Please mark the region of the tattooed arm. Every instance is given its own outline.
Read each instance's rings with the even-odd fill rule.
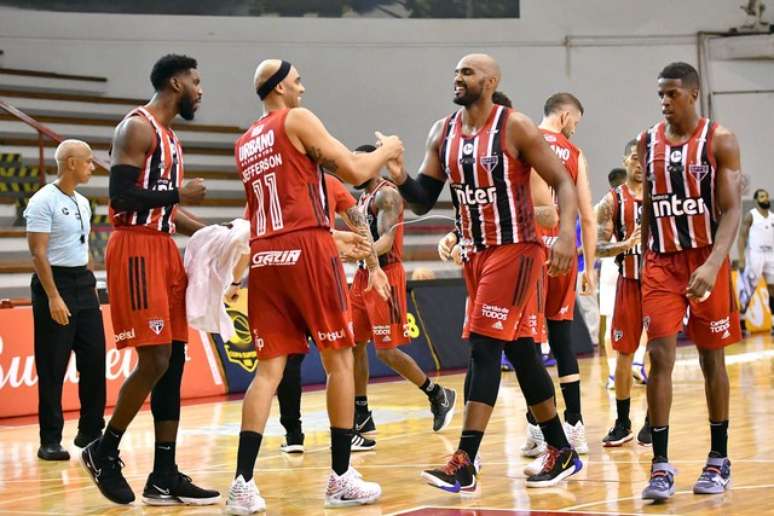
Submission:
[[[538,225],[545,228],[553,228],[559,223],[559,217],[550,188],[546,182],[539,175],[533,168],[530,173],[530,187],[534,208],[535,220]]]
[[[305,153],[311,160],[328,171],[337,175],[350,184],[358,185],[373,177],[377,176],[382,167],[391,159],[397,159],[402,156],[403,148],[401,141],[395,136],[385,137],[377,133],[382,145],[375,151],[368,153],[353,153],[339,141],[331,135],[317,116],[307,109],[303,108],[294,108],[289,111],[285,123],[285,128],[289,138],[299,152]]]
[[[375,200],[376,206],[378,210],[377,223],[377,229],[379,234],[379,238],[374,244],[374,251],[378,257],[389,252],[393,245],[396,231],[395,226],[398,222],[403,211],[403,201],[399,193],[392,188],[385,188],[377,193]]]
[[[388,279],[386,275],[379,265],[378,257],[375,251],[372,238],[365,214],[358,207],[354,206],[346,210],[345,215],[348,222],[359,235],[367,240],[368,244],[372,250],[365,258],[365,262],[369,272],[369,284],[365,291],[370,291],[373,287],[381,297],[385,300],[389,299],[390,293],[390,287]]]
[[[638,227],[629,238],[621,242],[611,242],[614,229],[614,218],[613,207],[614,203],[612,193],[608,192],[595,208],[597,223],[597,243],[596,248],[597,256],[601,258],[616,256],[636,246],[639,242],[640,236]]]

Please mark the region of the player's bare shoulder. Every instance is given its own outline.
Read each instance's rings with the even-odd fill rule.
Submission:
[[[446,124],[446,118],[442,118],[434,122],[430,129],[426,143],[427,150],[433,150],[437,151],[440,147],[442,137],[442,133],[444,128]]]
[[[543,142],[543,137],[537,125],[526,115],[511,109],[508,118],[506,128],[506,137],[505,148],[511,153],[514,158],[519,158],[520,150],[527,142],[534,142],[536,138]]]
[[[119,123],[114,131],[111,150],[111,161],[114,163],[122,163],[135,161],[146,154],[152,146],[155,135],[155,131],[150,122],[143,117],[137,116],[131,116],[126,118]]]
[[[729,129],[722,125],[718,124],[714,132],[712,148],[714,156],[719,166],[723,167],[727,167],[735,171],[739,171],[740,165],[740,149],[736,135]]]

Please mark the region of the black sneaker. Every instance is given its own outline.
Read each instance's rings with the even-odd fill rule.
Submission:
[[[624,421],[616,420],[614,426],[609,431],[602,441],[604,447],[618,447],[634,438],[631,428],[631,421]]]
[[[49,461],[67,461],[71,458],[69,452],[62,447],[60,443],[55,443],[53,444],[41,445],[36,455],[41,459]]]
[[[371,434],[376,433],[376,429],[375,424],[373,418],[372,411],[360,412],[356,410],[355,413],[355,433],[366,434]]]
[[[421,473],[422,478],[426,480],[431,486],[439,488],[452,493],[469,492],[475,491],[477,484],[477,473],[475,468],[466,452],[462,450],[457,450],[446,465],[440,468],[432,470],[426,470]]]
[[[89,444],[94,441],[101,438],[101,433],[91,434],[81,433],[83,432],[79,431],[76,436],[74,440],[74,445],[80,448],[85,448]]]
[[[150,473],[143,491],[142,500],[144,504],[157,506],[180,505],[211,505],[220,502],[220,495],[218,491],[203,489],[193,484],[190,477],[178,471],[176,467],[173,471],[167,474]]]
[[[374,440],[366,438],[361,433],[355,432],[352,437],[351,452],[357,452],[370,451],[374,449],[377,443]]]
[[[648,419],[646,418],[642,427],[639,431],[637,435],[637,441],[639,445],[648,447],[652,445],[652,439],[651,430]]]
[[[437,395],[430,400],[431,406],[431,410],[433,414],[433,432],[439,432],[446,428],[451,423],[454,413],[456,398],[456,391],[452,389],[441,387]]]
[[[280,445],[280,450],[285,453],[294,454],[304,453],[304,439],[305,435],[302,433],[286,434],[286,438],[284,442]]]
[[[555,485],[566,478],[578,472],[582,469],[583,465],[577,453],[574,449],[570,448],[557,449],[549,445],[547,447],[542,470],[538,474],[527,477],[526,486],[534,488],[549,487]]]
[[[95,440],[84,448],[81,453],[81,462],[91,478],[105,497],[112,502],[119,504],[129,504],[135,500],[135,496],[131,488],[122,474],[121,470],[124,465],[119,456],[103,458],[96,456],[96,450],[100,440]]]

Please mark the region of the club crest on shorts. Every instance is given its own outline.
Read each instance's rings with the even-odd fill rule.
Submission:
[[[615,342],[618,342],[622,340],[623,338],[623,331],[621,330],[614,330],[614,332],[613,337]]]
[[[490,156],[484,156],[479,159],[480,163],[483,168],[487,170],[490,174],[494,168],[498,165],[499,161],[499,155],[492,155]]]
[[[164,327],[164,320],[160,319],[149,320],[149,327],[156,335],[160,335]]]
[[[701,182],[709,173],[709,165],[689,165],[688,172],[698,181],[696,182]]]

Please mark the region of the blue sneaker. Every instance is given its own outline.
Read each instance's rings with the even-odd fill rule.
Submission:
[[[668,463],[664,462],[662,463],[653,463],[651,471],[651,477],[647,486],[642,493],[642,500],[665,501],[675,494],[675,484],[674,477],[677,471]]]
[[[544,354],[542,355],[544,367],[550,367],[556,365],[557,362],[555,358],[549,353],[550,354]]]
[[[644,364],[639,362],[634,362],[632,365],[632,374],[635,380],[637,380],[641,385],[646,385],[648,381],[648,377],[646,369]]]
[[[693,490],[694,494],[720,494],[731,487],[731,464],[728,458],[721,458],[710,456],[700,476],[694,485]]]
[[[506,353],[502,353],[501,358],[501,362],[500,367],[501,371],[507,372],[508,371],[513,371],[513,367],[507,358],[505,354]]]

